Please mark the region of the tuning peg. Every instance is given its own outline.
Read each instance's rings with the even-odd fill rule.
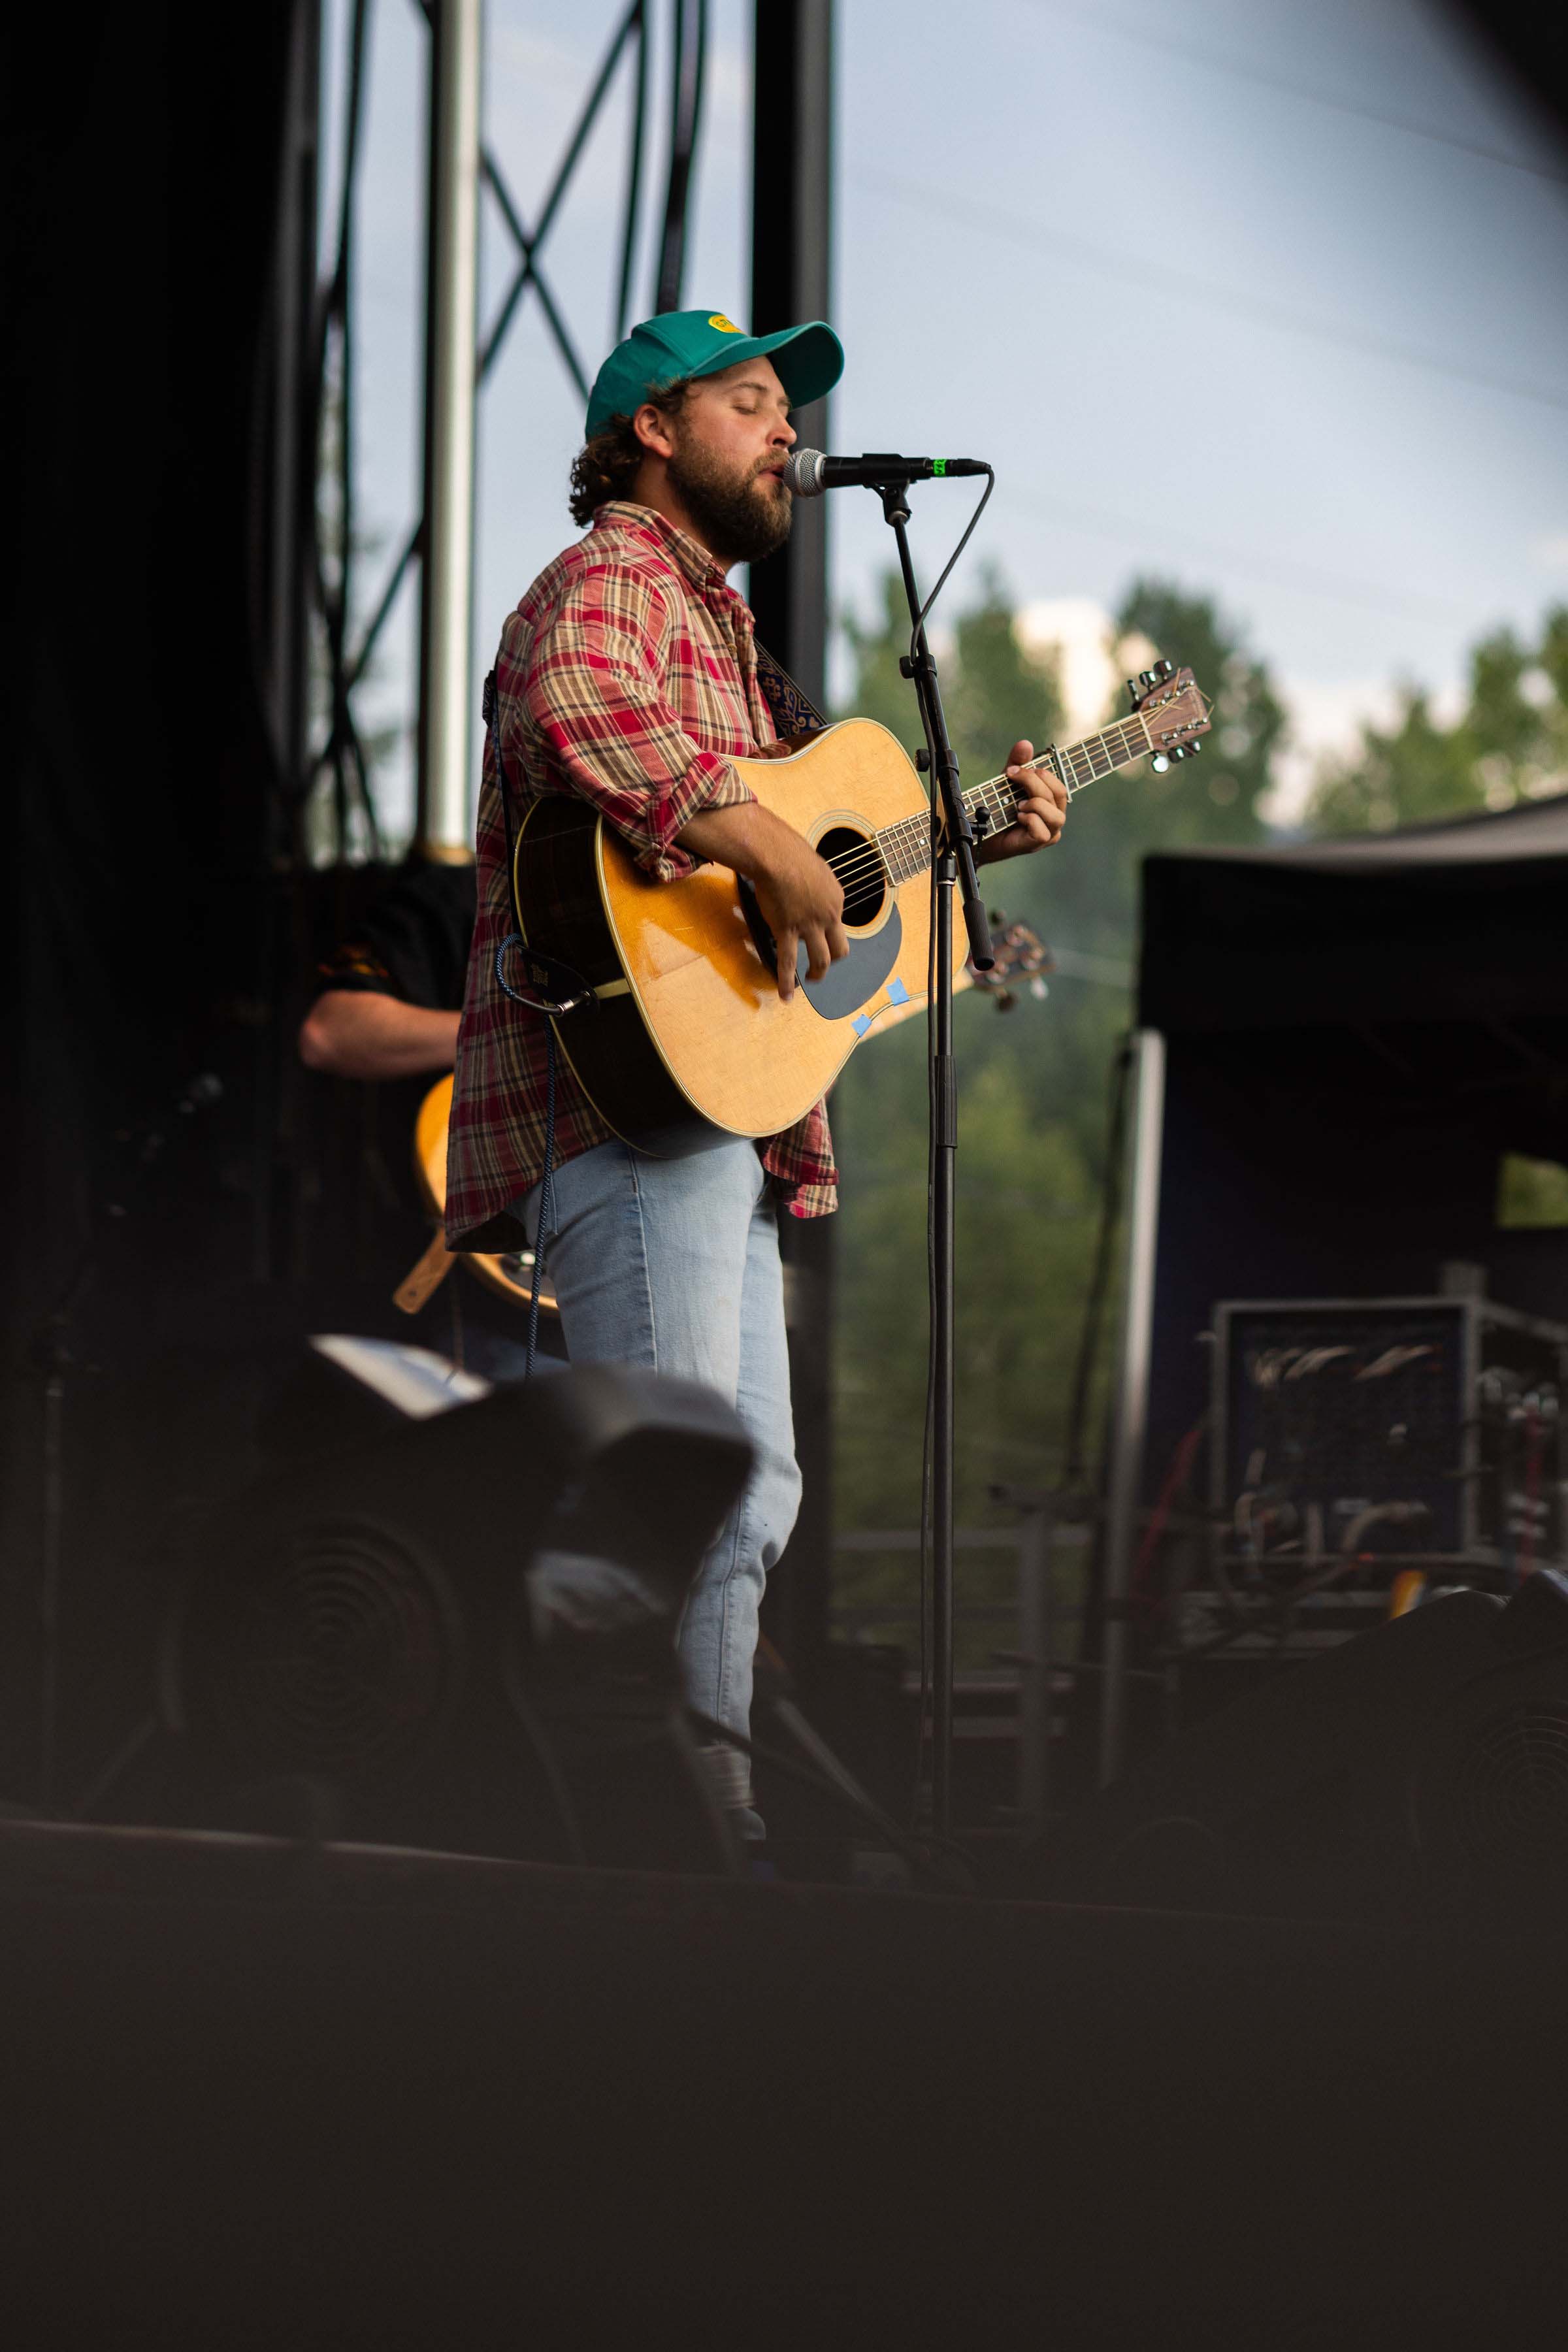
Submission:
[[[1202,747],[1200,740],[1194,740],[1186,748],[1190,756],[1197,756]]]
[[[1182,761],[1186,756],[1186,747],[1178,744],[1172,747],[1171,756],[1173,761]]]
[[[1127,688],[1131,705],[1136,709],[1140,697],[1140,687],[1137,677],[1131,677],[1126,681]]]
[[[1163,658],[1155,665],[1155,675],[1161,678],[1167,678],[1174,673],[1174,662],[1169,658]]]
[[[1140,674],[1140,682],[1144,690],[1152,688],[1158,681],[1158,673],[1152,668]]]
[[[1166,772],[1171,763],[1169,756],[1163,752],[1154,755],[1152,761],[1152,766],[1154,772],[1161,774]]]

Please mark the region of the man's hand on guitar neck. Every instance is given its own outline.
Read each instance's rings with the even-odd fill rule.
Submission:
[[[1034,752],[1032,742],[1022,739],[1015,744],[1006,762],[1007,781],[1019,793],[1017,820],[1000,832],[987,835],[976,850],[976,864],[986,864],[1033,852],[1054,845],[1060,835],[1065,821],[1068,795],[1065,784],[1047,769],[1031,767]]]
[[[1007,780],[1017,791],[1017,818],[1005,829],[984,836],[976,848],[976,865],[997,862],[1054,845],[1060,836],[1065,821],[1068,795],[1065,784],[1048,769],[1033,767],[1034,746],[1027,739],[1020,739],[1013,747],[1006,762]],[[751,758],[785,758],[806,747],[814,739],[808,736],[782,739],[755,750]]]
[[[787,1003],[795,992],[798,945],[805,943],[810,978],[820,980],[834,961],[847,956],[849,944],[842,923],[843,890],[834,872],[811,846],[784,822],[754,802],[702,811],[678,835],[680,846],[698,858],[721,864],[752,881],[760,910],[775,941],[778,995]]]

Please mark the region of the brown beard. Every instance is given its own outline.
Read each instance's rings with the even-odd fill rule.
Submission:
[[[741,474],[727,469],[700,444],[682,432],[668,466],[668,480],[679,495],[702,541],[714,555],[728,564],[759,562],[776,551],[787,540],[792,526],[794,499],[763,466]]]

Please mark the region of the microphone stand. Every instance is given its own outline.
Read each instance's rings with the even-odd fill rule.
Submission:
[[[929,1651],[932,1686],[931,1819],[940,1835],[949,1833],[952,1811],[953,1563],[955,1206],[957,1108],[952,1021],[954,887],[960,887],[972,961],[979,971],[992,969],[994,959],[975,869],[976,833],[960,796],[959,770],[948,733],[935,663],[930,652],[907,535],[909,475],[877,483],[885,520],[894,533],[911,624],[911,651],[900,660],[900,674],[914,684],[926,740],[925,765],[933,781],[932,825],[936,898],[935,933],[934,1056],[931,1098],[933,1233],[931,1504],[933,1529]]]

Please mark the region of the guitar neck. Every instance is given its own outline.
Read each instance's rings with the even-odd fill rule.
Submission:
[[[1152,748],[1149,730],[1142,715],[1136,714],[1066,748],[1051,746],[1029,765],[1048,770],[1065,785],[1069,799],[1091,782],[1135,761]],[[930,817],[922,812],[882,830],[875,837],[892,881],[897,885],[929,868],[931,856]],[[963,792],[963,804],[972,816],[984,815],[990,831],[1013,824],[1016,812],[1016,788],[1004,772]]]

